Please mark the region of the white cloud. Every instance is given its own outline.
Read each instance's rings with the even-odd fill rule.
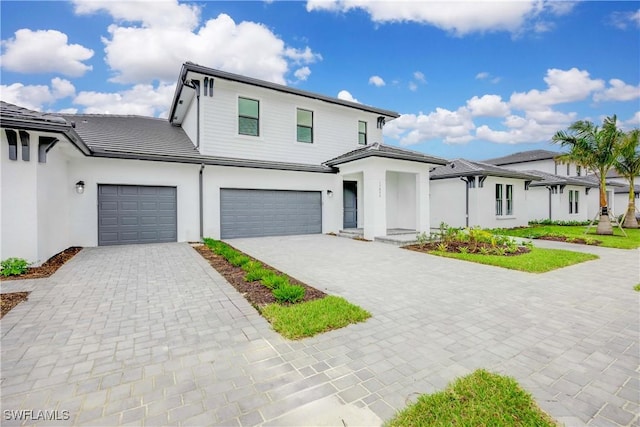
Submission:
[[[475,127],[470,112],[463,107],[455,111],[439,108],[434,112],[427,114],[419,113],[418,115],[412,114],[403,114],[398,118],[388,123],[384,128],[384,135],[397,140],[404,146],[416,144],[430,140],[441,139],[446,143],[452,144],[470,142],[473,138],[471,132]]]
[[[306,81],[310,74],[311,74],[311,69],[307,66],[305,66],[298,69],[294,72],[294,75],[298,81]]]
[[[378,87],[385,86],[386,83],[385,82],[380,76],[375,75],[370,77],[368,83]]]
[[[78,44],[69,44],[67,34],[54,30],[43,30],[33,31],[29,29],[21,29],[16,31],[13,38],[1,41],[5,53],[0,57],[0,62],[3,68],[10,71],[25,73],[59,73],[69,76],[77,77],[92,69],[90,65],[83,63],[94,55],[94,51]]]
[[[636,86],[629,85],[619,79],[611,79],[609,82],[610,86],[601,92],[595,93],[593,97],[594,101],[629,101],[640,97],[640,85]]]
[[[626,130],[628,130],[634,128],[640,128],[640,111],[638,111],[628,120],[620,122],[621,127]]]
[[[480,72],[474,77],[479,80],[483,80],[488,78],[490,77],[490,73],[486,72]]]
[[[541,91],[534,89],[525,93],[521,92],[512,94],[510,100],[510,106],[513,108],[527,111],[536,110],[542,110],[552,105],[583,100],[589,97],[591,93],[600,90],[604,87],[604,82],[599,79],[591,79],[588,72],[573,68],[567,71],[556,69],[551,69],[547,70],[547,75],[544,79],[548,86],[547,90]]]
[[[155,87],[148,84],[138,84],[127,90],[113,93],[86,91],[80,92],[73,101],[73,103],[82,107],[83,113],[94,114],[129,114],[136,115],[166,117],[168,113],[167,109],[171,103],[175,89],[175,84],[160,84]]]
[[[105,46],[105,59],[114,74],[112,81],[124,83],[174,82],[181,63],[190,61],[214,68],[284,84],[291,66],[296,66],[296,71],[323,58],[306,46],[300,49],[289,46],[268,28],[260,23],[245,21],[237,23],[228,15],[222,14],[199,25],[200,10],[198,6],[187,5],[176,0],[129,2],[95,1],[76,1],[76,11],[81,14],[96,13],[102,11],[109,13],[117,22],[108,27],[109,36],[102,39]]]
[[[307,0],[307,11],[322,10],[337,12],[347,12],[354,9],[361,9],[368,13],[373,21],[378,23],[395,22],[415,22],[434,26],[457,35],[463,35],[474,32],[497,31],[517,32],[529,22],[545,14],[557,15],[566,13],[570,8],[569,4],[559,7],[552,2],[543,0],[446,2],[439,0],[403,1],[402,2],[353,0]]]
[[[475,96],[467,101],[466,105],[473,116],[496,117],[503,117],[510,113],[510,107],[504,102],[500,96],[496,95],[485,95],[481,97]]]
[[[408,86],[409,90],[414,91],[414,92],[417,91],[418,87],[416,83],[414,82],[410,82]]]
[[[619,29],[624,30],[630,27],[640,28],[640,8],[636,12],[615,12],[610,15],[609,20],[610,24]]]
[[[359,103],[359,101],[352,96],[351,93],[346,90],[342,90],[338,93],[337,98],[339,99],[352,102]]]
[[[421,72],[419,71],[417,71],[413,73],[413,76],[414,78],[417,82],[426,83],[426,79],[424,74]]]
[[[3,101],[21,106],[33,110],[44,111],[44,106],[64,98],[69,97],[74,95],[75,89],[71,82],[57,77],[51,80],[51,86],[43,85],[25,85],[21,83],[16,83],[9,85],[0,85],[0,91]]]

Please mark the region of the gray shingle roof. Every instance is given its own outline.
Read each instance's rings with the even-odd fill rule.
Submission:
[[[442,158],[426,155],[422,153],[414,151],[386,145],[378,143],[365,146],[346,153],[323,163],[329,166],[334,166],[369,157],[379,157],[403,160],[440,165],[444,165],[449,162]]]
[[[57,115],[35,111],[9,103],[0,100],[0,114],[3,122],[6,120],[12,119],[29,121],[39,123],[48,123],[50,124],[69,127],[70,125],[65,119]]]
[[[506,156],[484,160],[485,163],[502,166],[510,164],[528,162],[540,160],[552,159],[564,153],[546,150],[530,150],[528,151],[518,152]]]
[[[526,173],[538,176],[541,180],[531,184],[532,187],[538,186],[559,185],[573,185],[593,188],[598,187],[597,178],[594,182],[586,177],[574,177],[560,176],[536,170],[527,170]]]
[[[207,67],[190,62],[185,62],[182,67],[180,75],[170,110],[170,120],[173,119],[179,98],[189,72],[192,72],[227,80],[243,83],[254,86],[261,87],[287,93],[323,101],[376,114],[390,118],[396,118],[400,115],[396,112],[362,104],[343,100],[274,83],[223,71]]]
[[[617,194],[625,193],[629,193],[630,186],[627,184],[620,187],[618,187],[614,188],[614,193]],[[634,193],[639,195],[640,191],[640,185],[636,184],[634,184]]]
[[[434,180],[468,176],[494,176],[510,178],[515,178],[527,180],[535,180],[539,179],[538,177],[527,173],[489,164],[482,162],[472,161],[464,159],[455,159],[448,165],[435,168],[430,175],[430,179]]]

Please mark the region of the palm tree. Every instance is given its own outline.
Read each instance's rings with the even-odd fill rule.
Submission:
[[[618,156],[614,165],[615,169],[628,180],[629,186],[629,198],[628,207],[623,226],[626,228],[638,228],[638,223],[636,216],[634,185],[634,177],[640,175],[640,150],[639,139],[640,129],[634,129],[624,134],[620,142]]]
[[[588,121],[577,121],[570,126],[567,131],[559,131],[552,138],[553,142],[569,148],[569,153],[558,156],[558,160],[567,162],[571,161],[590,169],[594,172],[599,181],[599,194],[600,202],[599,221],[596,233],[602,235],[613,234],[607,203],[606,190],[606,176],[616,161],[619,142],[623,134],[617,127],[617,118],[615,115],[605,119],[601,128]]]

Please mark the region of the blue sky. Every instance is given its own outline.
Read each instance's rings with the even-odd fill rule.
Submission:
[[[548,142],[554,133],[581,119],[600,123],[605,116],[615,114],[624,130],[640,126],[640,9],[637,2],[591,1],[573,2],[536,0],[462,2],[331,0],[247,2],[212,1],[205,2],[84,0],[80,1],[1,1],[1,100],[42,111],[165,116],[169,107],[182,61],[187,61],[397,111],[401,117],[385,125],[385,142],[448,158],[483,159],[536,148],[557,149]]]

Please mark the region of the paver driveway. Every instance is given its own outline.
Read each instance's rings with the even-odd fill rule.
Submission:
[[[85,249],[51,278],[34,281],[2,282],[1,291],[33,289],[29,301],[18,306],[0,321],[2,332],[2,425],[22,424],[8,419],[6,411],[23,409],[70,411],[68,421],[26,423],[44,425],[226,425],[343,424],[352,425],[378,423],[421,393],[438,390],[455,377],[481,367],[515,376],[554,417],[569,424],[620,425],[638,423],[638,294],[630,289],[638,280],[638,252],[588,248],[599,253],[602,259],[538,276],[418,254],[387,245],[320,236],[232,240],[234,246],[314,286],[345,297],[371,311],[374,317],[365,323],[297,342],[284,341],[239,295],[186,244],[147,245]]]

